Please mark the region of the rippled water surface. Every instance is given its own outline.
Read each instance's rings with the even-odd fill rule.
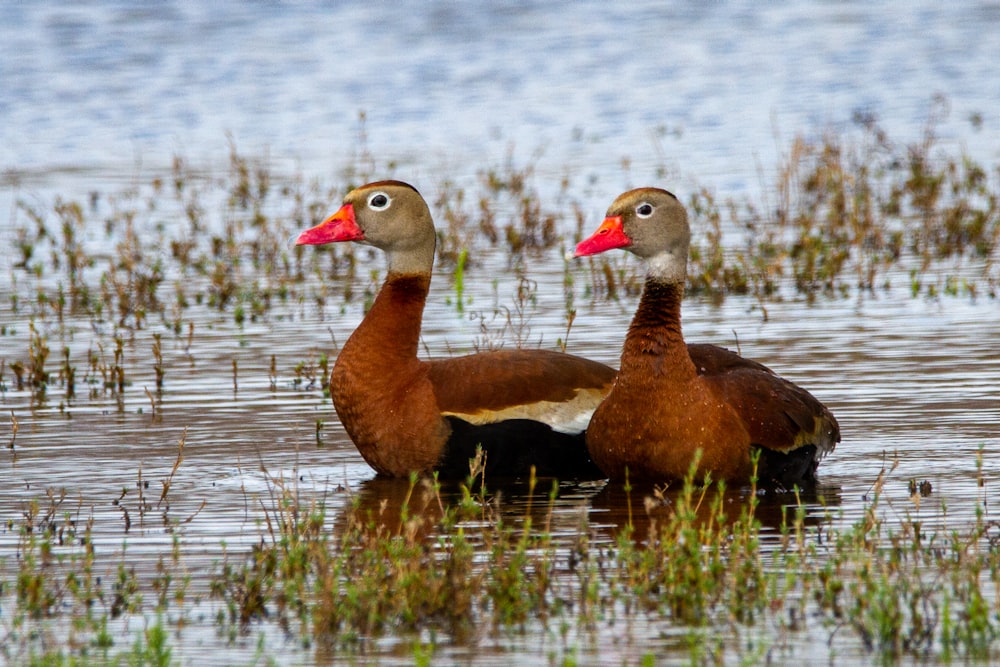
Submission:
[[[180,336],[156,320],[123,341],[129,383],[120,397],[86,384],[87,353],[113,357],[113,324],[95,328],[89,319],[38,325],[49,339],[53,369],[69,347],[78,370],[76,398],[55,387],[43,398],[13,386],[9,364],[28,356],[32,278],[14,263],[15,228],[28,225],[18,199],[44,209],[57,200],[108,196],[167,174],[175,154],[211,172],[226,163],[230,145],[267,157],[274,169],[339,186],[338,176],[357,164],[416,183],[430,200],[446,178],[465,183],[508,159],[532,165],[540,194],[556,199],[564,178],[592,228],[614,196],[627,186],[657,183],[683,194],[701,184],[740,198],[757,192],[792,135],[848,130],[857,115],[877,118],[892,137],[917,141],[933,116],[945,146],[964,148],[988,165],[998,162],[1000,127],[1000,10],[995,3],[628,3],[504,3],[488,8],[452,2],[295,4],[158,2],[4,3],[0,9],[0,320],[0,358],[7,367],[0,396],[0,441],[7,441],[0,480],[0,548],[8,559],[19,541],[15,527],[32,500],[52,495],[60,513],[93,519],[98,551],[122,549],[148,573],[180,533],[195,589],[228,549],[246,548],[261,539],[262,508],[273,502],[277,479],[325,502],[334,518],[359,494],[365,503],[399,495],[400,487],[376,480],[347,438],[314,376],[295,374],[298,362],[336,351],[363,315],[363,298],[316,308],[313,300],[275,306],[266,317],[237,326],[231,312],[196,307]],[[692,297],[683,305],[686,338],[735,348],[810,389],[840,420],[844,441],[821,467],[824,499],[846,523],[858,515],[879,471],[896,463],[885,496],[901,511],[911,510],[907,481],[931,481],[932,500],[917,510],[927,523],[969,521],[980,494],[976,464],[979,451],[990,497],[1000,470],[1000,306],[989,297],[912,298],[903,273],[886,293],[768,303],[766,319],[752,298],[732,297],[719,304]],[[469,270],[461,313],[445,270],[436,275],[423,328],[426,351],[437,356],[470,350],[497,307],[511,307],[516,283],[500,254]],[[571,266],[577,314],[568,338],[569,351],[614,365],[636,300],[589,299],[583,263]],[[537,288],[528,323],[528,343],[552,348],[566,333],[564,259],[556,249],[532,260],[527,274]],[[556,509],[569,532],[582,516],[597,531],[619,525],[621,498],[599,485],[564,485]],[[252,661],[255,639],[230,646],[211,631],[191,631],[177,649],[184,664],[206,664],[204,648],[221,651],[218,663]],[[443,655],[458,662],[547,661],[545,638],[529,634],[496,647]],[[621,644],[616,637],[583,649],[583,658],[629,660],[678,640],[651,626],[646,643]],[[153,333],[163,334],[164,392],[154,395]],[[362,251],[355,289],[363,293],[382,258]],[[291,647],[280,663],[324,662],[327,657]],[[85,241],[95,254],[115,252],[96,226]],[[824,635],[813,648],[803,639],[802,655],[825,656]],[[387,644],[381,661],[408,660]],[[515,517],[523,500],[515,492],[509,502]],[[576,223],[567,211],[564,233]],[[301,293],[319,288],[312,277]]]
[[[518,2],[479,8],[452,2],[415,2],[375,8],[366,3],[226,4],[85,2],[81,3],[4,3],[1,18],[0,166],[44,175],[55,169],[99,168],[123,175],[162,164],[177,152],[188,158],[220,160],[229,134],[244,149],[268,149],[275,160],[300,162],[309,174],[338,171],[353,150],[359,111],[367,113],[368,142],[379,161],[397,160],[406,166],[408,181],[474,173],[487,160],[500,160],[511,146],[523,157],[540,150],[549,173],[583,173],[605,184],[593,197],[597,209],[622,181],[646,181],[663,164],[673,175],[739,191],[758,185],[758,167],[772,168],[774,155],[792,135],[846,126],[855,112],[882,118],[895,137],[912,140],[926,127],[932,95],[946,95],[951,111],[941,133],[981,155],[996,157],[998,84],[993,63],[1000,48],[1000,10],[992,2],[931,3],[711,3],[546,3]],[[622,176],[622,158],[632,161],[634,173]],[[970,127],[971,116],[981,117],[980,130]]]

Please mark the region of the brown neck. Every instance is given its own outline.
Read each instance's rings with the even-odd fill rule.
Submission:
[[[632,359],[639,363],[645,363],[651,358],[673,357],[672,371],[695,374],[694,366],[690,359],[681,329],[681,303],[683,296],[683,285],[676,282],[664,282],[651,278],[647,278],[638,308],[628,330],[624,346],[623,369],[627,359]]]
[[[380,355],[415,359],[417,355],[424,307],[429,288],[430,274],[401,274],[390,271],[370,310],[345,345],[360,345],[372,352],[377,350]]]

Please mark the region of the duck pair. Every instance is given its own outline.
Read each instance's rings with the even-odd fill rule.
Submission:
[[[673,194],[658,188],[641,188],[624,193],[614,201],[597,231],[577,246],[576,257],[622,248],[645,260],[648,271],[639,306],[625,337],[620,370],[577,356],[539,349],[498,350],[444,359],[421,360],[417,356],[422,317],[432,272],[437,237],[428,205],[414,187],[399,181],[377,181],[349,192],[338,211],[297,238],[296,245],[352,241],[372,245],[387,254],[388,275],[369,312],[341,349],[330,378],[330,391],[338,418],[366,461],[380,474],[397,477],[434,471],[445,477],[465,476],[478,447],[485,451],[486,476],[524,476],[534,467],[538,475],[566,479],[627,478],[661,483],[684,478],[696,460],[698,474],[737,483],[748,483],[755,469],[760,483],[787,487],[814,483],[817,464],[840,441],[839,426],[830,411],[808,392],[761,365],[719,346],[684,343],[680,320],[690,234],[686,210]]]

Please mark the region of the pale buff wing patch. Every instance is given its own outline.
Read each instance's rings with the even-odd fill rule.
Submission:
[[[483,409],[470,413],[450,411],[441,413],[445,417],[452,416],[476,425],[483,425],[515,419],[526,419],[544,423],[557,432],[573,435],[583,432],[589,424],[593,412],[604,398],[606,391],[598,389],[582,389],[577,391],[573,398],[567,401],[542,401],[493,410]]]

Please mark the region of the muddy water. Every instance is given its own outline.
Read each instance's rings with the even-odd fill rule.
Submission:
[[[346,2],[332,8],[305,3],[281,10],[266,4],[215,6],[184,2],[131,5],[93,3],[5,3],[0,9],[0,318],[0,359],[7,364],[0,400],[0,444],[14,444],[2,452],[0,554],[11,559],[29,503],[93,524],[96,548],[114,563],[121,551],[148,577],[179,534],[184,567],[201,593],[224,551],[249,547],[266,535],[265,514],[282,484],[327,505],[332,523],[352,499],[400,498],[401,486],[378,482],[348,441],[319,385],[296,381],[295,365],[335,351],[363,315],[361,299],[314,308],[309,300],[277,306],[263,320],[237,326],[231,312],[196,307],[183,314],[194,330],[175,337],[161,321],[125,337],[126,388],[121,396],[85,380],[87,350],[113,358],[113,327],[86,319],[41,323],[54,370],[68,345],[79,376],[73,400],[56,384],[43,398],[13,386],[9,364],[28,356],[32,279],[13,265],[14,228],[28,225],[15,200],[49,209],[57,197],[84,201],[93,190],[104,196],[166,175],[174,153],[218,171],[232,141],[245,151],[267,153],[274,168],[327,181],[359,164],[415,182],[430,196],[446,177],[468,185],[479,171],[512,161],[534,164],[539,192],[555,201],[562,178],[594,225],[609,201],[625,186],[664,182],[683,195],[702,183],[738,198],[756,190],[792,134],[850,129],[852,114],[875,116],[898,141],[915,141],[935,114],[946,147],[965,147],[988,164],[996,163],[1000,122],[994,55],[1000,51],[1000,15],[990,3],[840,3],[661,7],[637,2],[627,12],[602,3],[520,3],[514,10],[474,9],[451,3],[414,3],[399,10]],[[846,524],[857,515],[880,470],[897,464],[886,490],[893,512],[915,512],[927,525],[968,523],[975,499],[993,493],[1000,469],[1000,310],[994,301],[963,297],[911,298],[902,273],[889,293],[767,304],[767,319],[749,298],[685,301],[684,323],[687,339],[732,346],[813,391],[839,418],[845,440],[822,466],[823,498]],[[436,276],[423,332],[428,354],[468,352],[487,321],[490,340],[508,340],[493,313],[514,306],[515,283],[501,253],[468,272],[465,311],[457,312],[447,274]],[[575,319],[568,350],[614,364],[635,300],[589,300],[585,267],[573,267]],[[551,347],[566,334],[563,259],[556,250],[529,261],[527,275],[538,287],[523,335],[529,344]],[[600,485],[563,486],[556,508],[560,530],[615,528],[623,518],[622,496]],[[628,659],[647,651],[687,653],[675,629],[649,625],[622,636],[581,639],[581,655]],[[204,664],[208,649],[222,662],[251,663],[257,636],[228,644],[206,623],[187,627],[175,656],[187,664]],[[543,632],[444,652],[441,660],[528,660],[554,648]],[[324,662],[266,627],[268,654],[288,663]],[[826,657],[828,636],[796,638],[795,656]],[[153,333],[163,333],[164,391],[155,392]],[[919,509],[907,499],[909,479],[932,482],[933,494]],[[87,239],[93,253],[113,254],[96,215]],[[368,287],[367,268],[381,268],[380,258],[362,255],[355,291]],[[409,661],[391,639],[378,647],[381,662]],[[510,516],[518,516],[526,500],[515,492],[508,497]],[[209,620],[217,609],[204,598],[195,610]],[[977,486],[977,453],[981,450],[986,489]],[[844,639],[839,654],[849,659],[858,648]]]

